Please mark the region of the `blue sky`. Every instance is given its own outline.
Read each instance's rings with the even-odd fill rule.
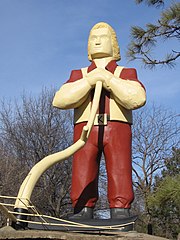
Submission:
[[[49,88],[53,87],[57,89],[68,79],[72,69],[77,69],[90,65],[87,56],[87,41],[90,30],[95,23],[102,21],[109,23],[116,31],[120,46],[122,59],[118,64],[124,66],[137,68],[139,78],[147,88],[147,104],[154,103],[177,112],[180,110],[179,105],[180,82],[179,79],[179,63],[174,69],[162,68],[160,67],[155,70],[144,69],[140,62],[136,61],[128,63],[125,55],[128,44],[130,40],[130,26],[137,25],[144,27],[147,22],[151,22],[155,23],[162,9],[148,7],[143,4],[139,5],[135,5],[135,0],[66,0],[0,0],[0,87],[0,99],[11,100],[15,98],[19,99],[23,92],[30,93],[36,96],[40,93],[43,87]],[[162,56],[172,49],[172,44],[168,43],[155,50],[156,56]],[[173,48],[177,49],[177,43],[173,42]],[[172,2],[169,0],[168,5]]]

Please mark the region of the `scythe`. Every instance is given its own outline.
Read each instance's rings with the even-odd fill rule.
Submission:
[[[24,180],[21,186],[20,187],[15,205],[14,211],[20,213],[17,217],[17,218],[21,219],[25,216],[21,215],[21,213],[27,213],[28,211],[28,207],[30,204],[30,200],[32,193],[33,190],[37,182],[43,173],[55,164],[60,162],[68,158],[84,146],[88,138],[94,123],[94,120],[98,109],[102,88],[102,83],[103,82],[99,81],[96,84],[93,102],[89,119],[87,123],[84,127],[82,131],[80,139],[72,145],[70,146],[66,149],[56,153],[47,156],[37,163],[30,171]]]

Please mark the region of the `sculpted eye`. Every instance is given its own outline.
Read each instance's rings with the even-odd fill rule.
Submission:
[[[91,36],[91,40],[93,41],[97,38],[95,36]]]
[[[106,40],[108,39],[108,36],[106,35],[104,35],[100,37],[103,39]]]

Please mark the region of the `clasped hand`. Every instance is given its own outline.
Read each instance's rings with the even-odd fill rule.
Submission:
[[[113,74],[106,70],[102,68],[97,68],[95,69],[89,73],[87,74],[86,78],[88,82],[92,88],[95,86],[97,81],[101,81],[103,83],[103,87],[108,90],[110,90],[110,81],[113,76]]]

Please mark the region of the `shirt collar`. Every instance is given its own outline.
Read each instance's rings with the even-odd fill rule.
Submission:
[[[117,66],[117,64],[115,60],[112,60],[107,64],[106,69],[112,73],[114,73],[115,70]],[[95,69],[96,67],[97,69],[97,67],[94,61],[93,60],[91,64],[88,68],[88,72],[87,70],[88,73]]]

